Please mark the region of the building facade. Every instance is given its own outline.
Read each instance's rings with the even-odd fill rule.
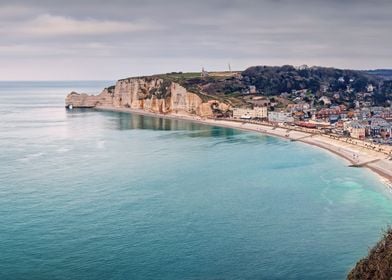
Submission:
[[[357,139],[364,140],[366,135],[366,130],[365,126],[364,126],[358,122],[354,121],[350,123],[348,129],[349,132],[351,137]]]
[[[233,118],[240,119],[267,119],[268,115],[267,107],[254,107],[253,109],[245,108],[233,108]]]
[[[268,120],[269,122],[280,123],[293,123],[294,121],[294,119],[291,113],[283,112],[270,111],[269,113],[268,111]]]

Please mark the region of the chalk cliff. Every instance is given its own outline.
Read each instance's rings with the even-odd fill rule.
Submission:
[[[227,112],[230,108],[230,106],[220,101],[208,98],[201,98],[198,94],[190,92],[185,88],[177,83],[157,77],[144,77],[140,78],[130,78],[117,81],[116,85],[105,89],[98,95],[89,95],[72,92],[67,96],[65,102],[67,108],[71,105],[75,108],[88,108],[101,107],[126,108],[144,110],[150,112],[168,114],[180,114],[197,115],[203,117],[210,117]]]

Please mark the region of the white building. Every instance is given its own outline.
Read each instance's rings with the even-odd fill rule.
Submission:
[[[294,122],[294,119],[291,113],[283,112],[270,111],[269,113],[268,111],[268,120],[269,122],[282,123],[290,123]]]
[[[266,119],[268,116],[267,107],[254,107],[254,109],[244,108],[233,108],[233,118],[242,119],[252,119],[256,118],[261,119]]]
[[[372,84],[368,84],[367,87],[367,92],[372,93],[374,90],[375,89],[373,85]]]
[[[327,96],[322,96],[321,99],[320,97],[318,101],[320,102],[323,101],[324,105],[330,105],[331,103],[330,97],[329,99]]]
[[[263,119],[267,119],[268,115],[267,107],[254,107],[254,117],[256,118]]]
[[[233,108],[233,118],[239,119],[244,118],[250,118],[252,109],[244,108]]]
[[[252,85],[250,85],[249,88],[249,93],[252,94],[256,94],[256,86]]]

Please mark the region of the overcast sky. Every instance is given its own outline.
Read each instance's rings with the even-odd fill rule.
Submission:
[[[129,76],[178,71],[199,71],[203,65],[207,70],[227,70],[229,62],[233,69],[241,70],[253,65],[306,64],[358,69],[392,68],[392,0],[177,0],[86,0],[6,1],[0,0],[0,80],[37,80],[104,79],[111,80]]]

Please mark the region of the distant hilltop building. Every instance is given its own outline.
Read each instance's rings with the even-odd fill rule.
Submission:
[[[299,70],[305,70],[309,68],[308,65],[304,64],[303,65],[297,66],[296,69]]]
[[[208,73],[204,68],[205,67],[202,67],[201,76],[202,78],[207,77],[208,77],[209,74]]]

